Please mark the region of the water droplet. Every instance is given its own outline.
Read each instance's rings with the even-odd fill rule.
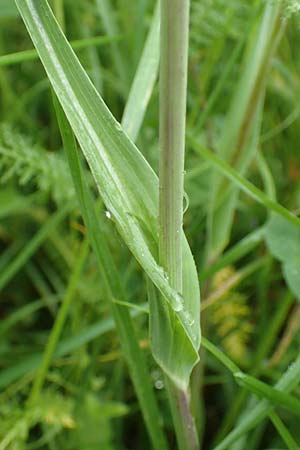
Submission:
[[[158,379],[159,380],[156,380],[154,384],[156,389],[160,390],[164,388],[164,384],[162,380]]]
[[[110,211],[106,210],[105,213],[105,215],[108,219],[112,219],[112,215]]]
[[[122,132],[123,130],[121,124],[118,122],[115,123],[115,128],[118,132]]]
[[[189,312],[185,310],[183,314],[182,314],[184,322],[190,327],[194,325],[195,321],[191,316]]]
[[[188,311],[184,310],[181,314],[181,317],[184,325],[186,326],[193,341],[197,342],[197,337],[194,332],[193,325],[195,324],[195,320],[193,319]]]
[[[183,300],[182,296],[180,294],[176,293],[175,296],[172,306],[175,312],[179,312],[183,310],[184,307]]]
[[[169,274],[162,268],[164,267],[159,266],[158,269],[157,269],[161,276],[167,280],[169,280]]]

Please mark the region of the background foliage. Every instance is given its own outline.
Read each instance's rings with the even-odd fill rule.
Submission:
[[[0,449],[142,449],[150,446],[140,410],[114,328],[106,290],[98,272],[94,252],[88,250],[78,277],[70,309],[37,405],[28,401],[33,381],[60,306],[76,267],[86,234],[61,141],[48,81],[40,61],[15,56],[8,62],[5,55],[33,48],[13,1],[2,0],[0,7],[0,219],[0,298],[1,302],[0,387]],[[202,291],[203,334],[243,370],[269,384],[274,384],[299,354],[300,309],[298,304],[300,279],[299,227],[270,212],[244,193],[239,194],[234,214],[231,233],[223,255],[208,263],[206,243],[210,232],[207,219],[210,214],[212,167],[188,139],[185,176],[186,206],[184,227],[196,262]],[[196,137],[199,143],[217,152],[229,109],[248,57],[252,24],[258,22],[264,2],[236,0],[227,1],[193,0],[191,7],[191,26],[187,125],[189,135]],[[297,216],[300,202],[299,125],[299,3],[286,1],[280,17],[287,22],[279,44],[271,57],[254,156],[242,175]],[[68,40],[81,40],[100,35],[109,36],[106,41],[76,50],[81,62],[112,112],[120,121],[151,21],[154,5],[151,0],[103,2],[112,7],[113,22],[100,1],[78,0],[74,9],[72,0],[64,0],[64,11]],[[128,310],[134,314],[139,343],[145,354],[171,446],[174,440],[162,374],[150,355],[145,311],[146,289],[142,271],[120,239],[110,215],[98,200],[97,213],[108,245],[121,278]],[[203,448],[212,449],[250,408],[255,400],[210,352],[202,354],[203,368],[203,400],[206,412]],[[158,164],[158,89],[155,85],[137,143],[156,172]],[[275,423],[262,418],[260,424],[232,449],[286,449],[286,433],[282,438]],[[298,417],[280,406],[277,411],[296,442],[300,442]],[[89,186],[95,189],[88,169],[83,166]],[[293,393],[299,398],[299,385]],[[216,96],[216,87],[221,79],[221,85]]]

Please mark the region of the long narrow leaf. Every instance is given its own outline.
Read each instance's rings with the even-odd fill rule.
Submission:
[[[60,106],[57,102],[56,110],[64,145],[83,218],[90,236],[90,240],[96,255],[101,276],[106,285],[107,296],[110,300],[116,327],[137,395],[149,434],[153,443],[153,447],[157,450],[161,450],[168,449],[161,428],[159,412],[154,395],[146,365],[142,352],[139,346],[138,341],[130,314],[127,309],[117,304],[114,300],[118,298],[125,299],[122,284],[119,275],[115,266],[98,219],[92,196],[88,184],[85,180],[77,150],[75,139],[69,124]]]
[[[272,410],[271,404],[266,400],[262,400],[246,414],[241,421],[226,437],[223,441],[216,446],[213,450],[222,450],[231,449],[234,443],[242,436],[259,424]],[[275,388],[284,392],[289,393],[299,384],[300,370],[300,357],[298,357],[293,364],[289,366],[289,367],[275,386]]]
[[[219,172],[232,181],[234,185],[238,187],[248,195],[267,209],[278,214],[280,216],[292,224],[298,226],[300,225],[300,220],[298,217],[283,206],[269,197],[263,192],[241,175],[222,159],[215,154],[210,150],[204,147],[197,141],[190,137],[189,140],[194,149],[204,158],[211,162]]]
[[[0,66],[8,66],[21,63],[25,61],[32,61],[38,59],[38,55],[36,49],[29,49],[23,51],[15,52],[0,56]],[[110,43],[114,40],[118,40],[118,37],[113,38],[108,36],[96,36],[93,37],[77,40],[71,42],[72,48],[75,50],[83,49],[90,46],[101,46],[106,45]]]
[[[286,408],[292,412],[296,414],[300,414],[300,401],[291,395],[287,394],[253,377],[241,372],[233,374],[240,385],[246,388],[255,394],[270,401],[272,404]]]
[[[159,37],[160,23],[159,4],[158,4],[155,11],[147,40],[138,67],[129,95],[122,119],[122,125],[131,139],[135,141],[138,135],[139,130],[144,117],[147,105],[151,96],[158,73],[159,57]]]
[[[186,388],[192,369],[198,360],[198,349],[200,344],[199,305],[200,298],[197,274],[192,256],[187,243],[184,238],[183,297],[170,287],[167,275],[157,262],[157,249],[158,179],[144,158],[123,131],[120,125],[113,117],[90,81],[60,29],[46,1],[42,0],[16,0],[17,5],[46,70],[55,92],[65,112],[90,167],[100,193],[117,226],[119,231],[129,248],[150,278],[163,295],[165,308],[170,310],[173,314],[158,318],[159,326],[165,328],[167,341],[158,343],[153,349],[153,353],[158,362],[178,386]],[[165,317],[172,317],[172,323],[166,323]]]

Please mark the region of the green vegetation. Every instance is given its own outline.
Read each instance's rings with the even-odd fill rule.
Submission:
[[[299,61],[300,3],[295,0],[161,0],[157,3],[149,0],[0,0],[0,289],[1,311],[0,334],[0,450],[268,450],[300,450],[299,416],[300,412],[300,219],[299,119],[300,65]]]

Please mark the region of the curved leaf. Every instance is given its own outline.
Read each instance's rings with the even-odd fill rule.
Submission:
[[[179,387],[187,387],[191,371],[198,360],[198,350],[200,343],[200,327],[199,322],[200,296],[196,268],[186,240],[184,237],[184,281],[183,296],[173,290],[168,281],[168,277],[156,260],[158,234],[157,220],[158,212],[158,179],[152,169],[112,115],[94,87],[59,27],[46,1],[42,0],[15,0],[48,75],[50,81],[71,125],[91,170],[99,191],[126,244],[152,281],[157,287],[166,301],[162,301],[161,308],[153,322],[158,335],[163,332],[164,340],[153,341],[153,353],[158,362]]]

